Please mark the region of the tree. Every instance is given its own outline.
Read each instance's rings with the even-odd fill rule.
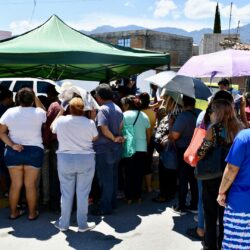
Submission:
[[[213,33],[221,33],[221,25],[220,14],[218,2],[217,2],[215,15],[214,24],[214,28]]]

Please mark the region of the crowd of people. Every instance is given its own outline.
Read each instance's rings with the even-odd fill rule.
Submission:
[[[61,214],[55,225],[61,232],[69,229],[72,210],[76,202],[76,214],[79,233],[96,227],[94,223],[88,222],[88,206],[92,203],[91,214],[99,216],[111,215],[117,204],[118,191],[123,193],[127,204],[142,203],[142,195],[143,179],[147,193],[152,191],[152,160],[155,149],[159,155],[158,173],[159,177],[159,192],[151,201],[159,203],[167,203],[175,199],[177,192],[177,204],[171,208],[182,217],[188,212],[198,213],[197,227],[188,229],[187,234],[203,241],[203,249],[214,250],[225,249],[250,249],[250,230],[249,226],[250,208],[248,203],[250,183],[250,160],[249,147],[250,133],[248,129],[249,121],[250,94],[246,92],[245,97],[235,98],[239,93],[230,93],[228,80],[224,79],[219,82],[220,90],[211,99],[206,110],[202,111],[195,107],[195,99],[184,95],[178,100],[172,96],[165,94],[153,105],[149,94],[145,92],[138,95],[124,91],[122,87],[117,95],[108,84],[102,83],[91,93],[100,106],[98,110],[84,111],[84,100],[78,95],[73,96],[65,110],[62,106],[55,88],[48,88],[48,98],[40,100],[30,88],[23,88],[17,92],[13,103],[13,94],[8,89],[0,88],[0,129],[1,147],[0,184],[1,192],[9,197],[10,214],[8,219],[15,220],[25,213],[23,201],[27,203],[29,220],[36,220],[39,216],[38,205],[48,206],[52,211]],[[217,144],[223,147],[225,154],[222,160],[222,174],[218,177],[197,180],[194,168],[185,161],[183,156],[189,145],[196,127],[203,127],[206,131],[205,137],[197,152],[198,159],[204,159]],[[170,146],[174,147],[176,166],[165,161],[164,154]],[[124,152],[125,145],[130,142],[130,154]],[[132,136],[131,141],[128,135]]]

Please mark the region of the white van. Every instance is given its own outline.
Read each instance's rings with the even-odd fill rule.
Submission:
[[[1,85],[10,90],[15,94],[18,90],[24,87],[28,87],[33,89],[34,92],[38,95],[42,95],[47,96],[47,89],[49,85],[55,85],[55,82],[51,80],[46,79],[32,78],[0,78],[0,85]]]

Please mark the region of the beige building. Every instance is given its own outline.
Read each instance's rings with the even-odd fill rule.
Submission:
[[[104,41],[117,45],[154,51],[166,53],[170,53],[171,57],[171,66],[182,66],[192,55],[193,42],[193,38],[191,37],[182,36],[149,30],[135,30],[133,31],[107,32],[107,33],[92,34],[91,36]]]
[[[199,54],[206,54],[215,52],[219,51],[224,50],[223,44],[227,44],[227,41],[233,42],[234,43],[238,41],[239,41],[239,36],[236,35],[238,34],[232,34],[230,35],[230,39],[228,39],[229,35],[227,34],[216,34],[210,33],[212,34],[204,34],[202,39],[200,43],[199,50]]]

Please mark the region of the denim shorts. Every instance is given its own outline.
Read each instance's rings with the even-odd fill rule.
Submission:
[[[41,168],[43,163],[44,151],[43,149],[37,146],[23,146],[24,149],[20,152],[13,150],[11,147],[7,146],[5,150],[4,158],[7,167],[22,165],[27,165],[32,166],[36,168]]]

